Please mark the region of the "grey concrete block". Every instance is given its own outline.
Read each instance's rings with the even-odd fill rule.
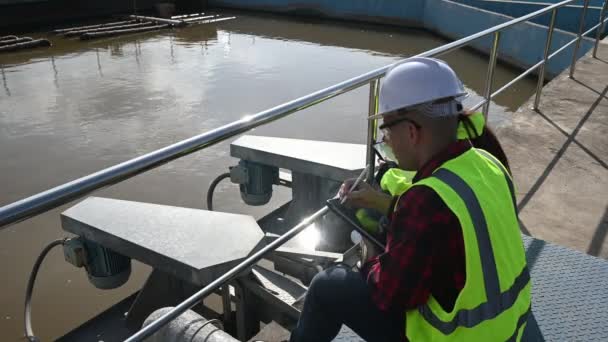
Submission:
[[[142,262],[162,271],[197,285],[203,285],[222,275],[251,253],[262,240],[264,234],[253,217],[249,216],[170,206],[94,197],[89,197],[61,214],[63,229],[70,232],[99,243],[117,252]]]
[[[230,147],[232,156],[237,158],[255,161],[264,164],[330,179],[340,182],[347,178],[357,177],[365,166],[366,160],[366,146],[361,144],[354,144],[318,141],[245,135],[233,142]]]

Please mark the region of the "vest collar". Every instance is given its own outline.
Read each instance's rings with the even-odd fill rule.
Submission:
[[[456,158],[469,150],[471,146],[469,141],[457,141],[447,146],[444,150],[443,150],[435,155],[420,168],[413,179],[413,184],[432,175],[433,172],[443,164],[448,161],[452,159]]]

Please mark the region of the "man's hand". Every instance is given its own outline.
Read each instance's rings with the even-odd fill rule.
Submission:
[[[342,201],[346,197],[345,204],[355,207],[362,208],[370,208],[375,209],[382,213],[387,213],[391,202],[391,196],[374,189],[368,184],[364,182],[359,183],[358,187],[352,191],[350,191],[351,187],[355,183],[355,179],[347,179],[342,185],[339,192],[339,196]]]

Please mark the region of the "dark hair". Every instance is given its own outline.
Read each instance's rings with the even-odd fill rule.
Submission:
[[[459,119],[463,124],[470,138],[471,143],[475,148],[479,148],[485,150],[490,153],[502,163],[511,174],[511,171],[507,157],[497,137],[487,124],[484,127],[483,132],[477,132],[467,113],[459,115]]]

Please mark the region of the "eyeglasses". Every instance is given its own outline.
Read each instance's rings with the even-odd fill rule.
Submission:
[[[383,124],[379,126],[379,128],[383,133],[384,137],[388,137],[390,132],[390,128],[394,126],[403,122],[408,122],[412,124],[415,128],[420,129],[421,129],[421,125],[419,124],[415,121],[406,117],[402,117],[393,121],[383,123]]]
[[[390,122],[386,122],[379,126],[380,131],[381,130],[385,130],[398,124],[402,122],[409,122],[414,125],[417,129],[421,128],[420,124],[419,124],[413,120],[405,117],[403,117]]]
[[[397,162],[397,160],[391,148],[383,141],[379,141],[375,143],[374,142],[373,147],[374,149],[379,158],[384,161],[390,161]]]

